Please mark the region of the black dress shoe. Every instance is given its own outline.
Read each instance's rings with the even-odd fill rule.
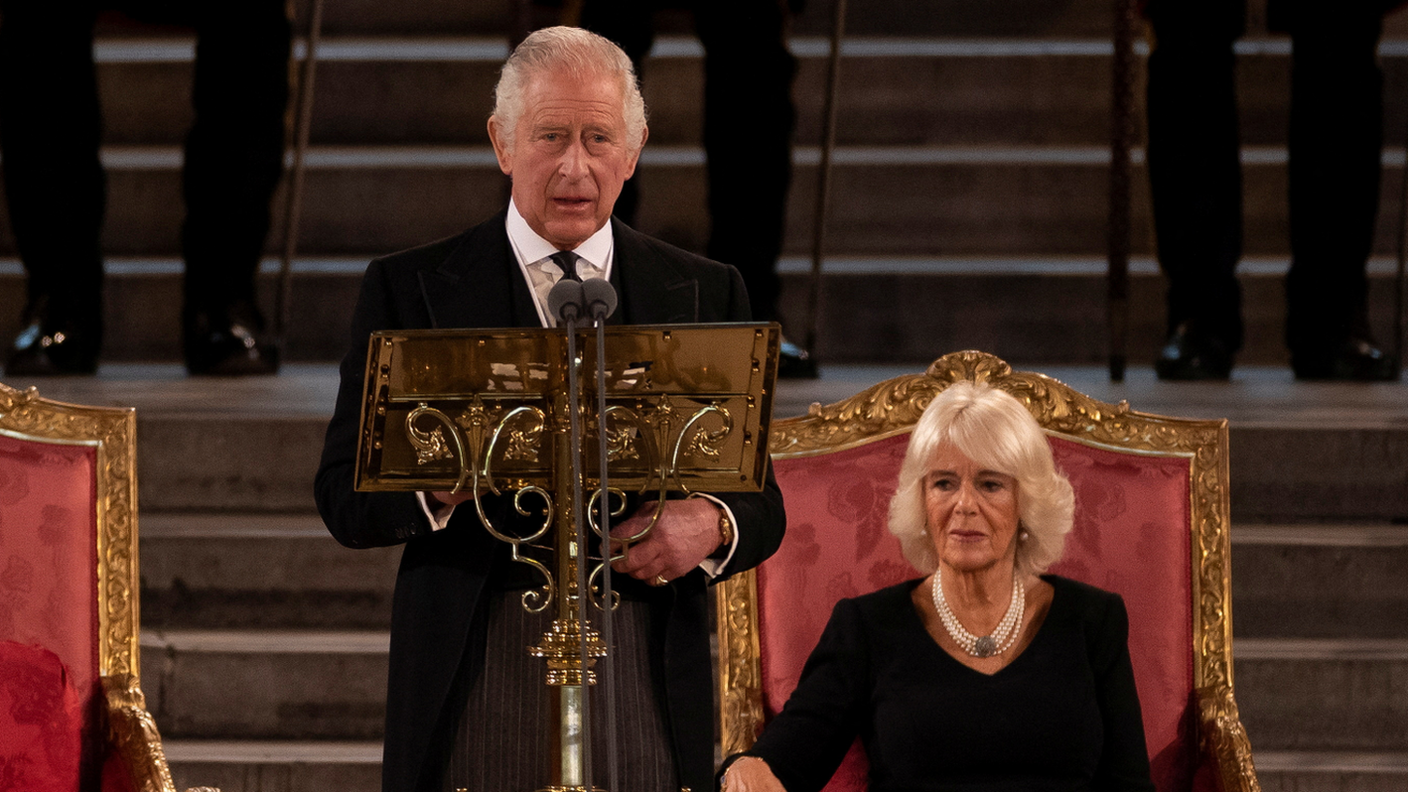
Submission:
[[[90,375],[96,372],[100,333],[95,329],[81,329],[76,323],[47,321],[45,316],[34,316],[16,337],[7,357],[4,370],[7,377],[19,377],[78,375]]]
[[[261,337],[259,318],[243,316],[238,312],[223,312],[216,314],[198,312],[189,320],[185,338],[185,356],[188,372],[193,375],[231,376],[276,374],[279,367],[279,349],[275,344]]]
[[[1200,380],[1228,380],[1233,362],[1233,355],[1227,344],[1213,335],[1201,331],[1191,322],[1185,322],[1178,325],[1168,338],[1158,357],[1154,362],[1154,369],[1161,380],[1193,381]]]
[[[1364,382],[1397,380],[1399,376],[1398,362],[1388,358],[1372,339],[1360,336],[1353,336],[1336,345],[1331,345],[1328,350],[1304,351],[1292,351],[1292,368],[1296,378],[1304,380],[1360,381]]]
[[[780,343],[778,366],[778,377],[785,379],[816,379],[819,375],[817,363],[806,350],[784,339]]]

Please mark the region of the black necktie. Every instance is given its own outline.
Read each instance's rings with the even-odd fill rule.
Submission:
[[[550,257],[562,272],[564,277],[576,281],[581,281],[576,269],[576,261],[578,257],[575,253],[568,251],[562,251],[560,250],[550,255]]]

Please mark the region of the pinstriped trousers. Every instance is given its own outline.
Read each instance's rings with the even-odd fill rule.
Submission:
[[[486,624],[471,637],[471,650],[484,652],[483,671],[471,686],[466,708],[457,730],[442,788],[448,792],[534,792],[547,786],[554,725],[549,723],[551,690],[545,685],[546,661],[528,656],[527,647],[538,644],[551,622],[551,612],[529,613],[521,606],[520,591],[495,591],[488,596]],[[613,617],[615,695],[614,708],[617,728],[618,788],[608,792],[675,792],[680,788],[660,693],[663,687],[654,669],[649,650],[650,608],[645,602],[623,600]],[[598,684],[589,688],[594,785],[608,787],[605,689],[601,681],[602,663],[597,662]]]

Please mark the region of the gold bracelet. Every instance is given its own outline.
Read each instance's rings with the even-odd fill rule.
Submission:
[[[734,527],[732,521],[730,520],[728,510],[720,504],[716,502],[711,498],[705,498],[719,508],[719,519],[718,528],[721,539],[720,546],[731,546],[734,539]],[[691,493],[687,497],[691,499],[705,497],[700,493]]]

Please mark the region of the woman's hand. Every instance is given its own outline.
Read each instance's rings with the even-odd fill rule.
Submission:
[[[762,758],[746,756],[735,761],[724,774],[721,792],[786,792],[784,788]]]

